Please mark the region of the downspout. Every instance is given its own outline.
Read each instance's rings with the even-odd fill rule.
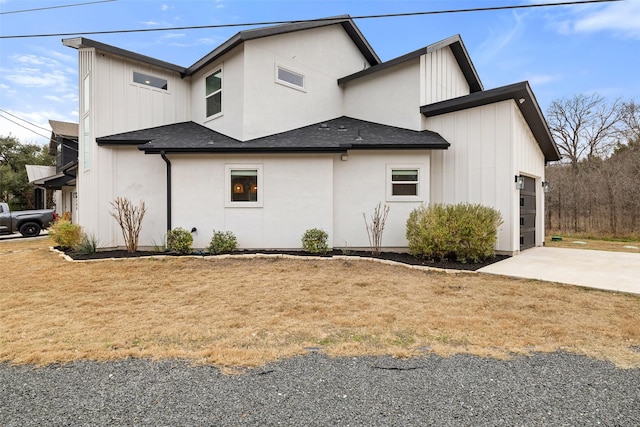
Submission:
[[[167,231],[171,230],[171,198],[172,200],[171,191],[171,163],[169,159],[165,156],[165,150],[160,152],[162,158],[165,162],[167,166],[166,169],[166,178],[167,184],[166,182],[167,191],[166,189],[167,199]]]

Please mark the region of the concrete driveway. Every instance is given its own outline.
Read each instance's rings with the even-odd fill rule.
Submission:
[[[524,251],[520,254],[480,269],[479,272],[523,278],[528,278],[630,293],[640,294],[640,253],[629,253],[563,248],[537,247]]]

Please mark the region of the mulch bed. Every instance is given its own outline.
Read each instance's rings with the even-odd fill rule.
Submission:
[[[298,256],[315,256],[332,257],[338,255],[345,255],[357,257],[371,258],[375,258],[393,261],[410,265],[418,265],[444,269],[448,269],[474,271],[491,264],[509,258],[507,255],[498,255],[481,263],[463,263],[452,260],[445,259],[441,260],[432,260],[413,256],[407,253],[384,252],[379,255],[373,255],[369,252],[363,251],[350,251],[346,253],[337,250],[331,251],[323,255],[314,254],[302,251],[258,250],[242,250],[232,252],[231,255],[258,254],[282,254]],[[164,255],[169,256],[183,256],[177,253],[173,252],[139,251],[134,253],[130,253],[124,250],[107,250],[101,251],[91,254],[81,254],[75,251],[71,250],[64,252],[70,257],[75,260],[85,260],[115,258],[131,258],[135,257]],[[208,256],[209,254],[205,252],[194,251],[191,255],[195,255]]]

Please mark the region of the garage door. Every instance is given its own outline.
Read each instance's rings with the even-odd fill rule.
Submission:
[[[535,180],[534,178],[524,177],[524,188],[520,190],[520,250],[528,249],[536,245],[535,236],[536,212],[536,191]]]

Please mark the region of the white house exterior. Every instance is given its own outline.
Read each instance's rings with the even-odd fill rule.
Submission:
[[[311,227],[327,230],[332,247],[368,248],[369,244],[362,213],[369,215],[380,201],[391,206],[382,242],[386,250],[406,249],[405,226],[409,212],[421,204],[466,202],[486,204],[501,211],[503,218],[496,249],[507,254],[544,242],[543,187],[545,161],[559,160],[559,154],[527,82],[485,91],[458,35],[387,62],[382,63],[349,16],[308,23],[298,23],[240,32],[187,69],[84,38],[66,39],[62,43],[79,50],[80,130],[77,180],[78,202],[75,220],[104,247],[124,246],[119,228],[110,214],[110,202],[120,196],[147,203],[140,241],[142,247],[161,242],[168,228],[182,227],[194,231],[194,248],[207,247],[214,229],[234,231],[242,248],[300,248],[302,234]],[[515,181],[526,176],[527,188],[518,190]]]

